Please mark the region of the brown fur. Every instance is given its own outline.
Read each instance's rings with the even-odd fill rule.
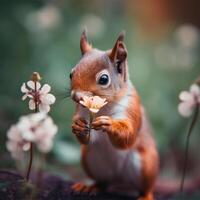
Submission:
[[[97,95],[107,99],[108,103],[102,110],[103,117],[100,112],[92,123],[93,128],[96,130],[103,130],[108,134],[110,142],[116,149],[121,149],[122,151],[126,149],[132,149],[138,152],[141,158],[141,165],[142,179],[137,181],[141,183],[142,187],[140,189],[141,196],[139,200],[153,200],[153,196],[152,193],[156,176],[158,171],[158,156],[155,143],[150,133],[151,131],[147,124],[139,96],[134,88],[132,88],[130,94],[127,96],[128,100],[127,105],[120,105],[122,106],[127,106],[124,112],[125,118],[116,119],[111,117],[112,110],[120,101],[122,99],[126,96],[129,89],[128,84],[128,68],[126,58],[127,54],[122,35],[118,38],[113,49],[105,52],[96,49],[92,49],[91,45],[88,44],[85,32],[81,38],[81,49],[83,56],[79,63],[75,67],[72,71],[72,78],[71,82],[72,94],[72,98],[78,103],[81,98],[85,95]],[[73,120],[72,129],[82,146],[82,165],[87,174],[93,179],[95,178],[91,173],[87,164],[86,160],[88,152],[88,148],[86,144],[87,136],[89,134],[81,134],[87,131],[86,128],[88,119],[83,122],[80,113],[80,105],[77,104],[76,113]],[[111,77],[112,83],[106,88],[104,88],[96,82],[96,74],[104,69],[107,70]],[[121,64],[116,68],[118,61]]]
[[[111,120],[111,126],[105,131],[107,131],[111,141],[114,146],[121,149],[126,149],[132,147],[135,142],[137,135],[139,129],[141,124],[141,118],[140,101],[138,96],[135,90],[134,89],[131,95],[131,101],[128,102],[127,117],[125,120]]]
[[[85,29],[83,33],[81,36],[80,43],[80,47],[82,55],[92,50],[92,45],[88,43],[87,38],[87,32]]]

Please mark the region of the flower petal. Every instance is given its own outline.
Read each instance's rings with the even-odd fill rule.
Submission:
[[[56,99],[54,95],[50,94],[45,94],[47,95],[42,95],[41,98],[41,102],[44,104],[50,104],[48,105],[54,104]]]
[[[34,110],[35,108],[35,104],[34,100],[31,99],[29,102],[29,108],[30,110]]]
[[[35,82],[31,81],[28,81],[27,84],[29,87],[30,88],[33,90],[35,90]],[[41,87],[41,84],[38,82],[36,82],[36,88],[38,91]]]
[[[47,104],[41,104],[43,103],[39,104],[39,111],[41,112],[48,113],[50,110],[50,106]]]
[[[86,107],[87,105],[84,101],[80,100],[79,103]]]
[[[53,143],[52,139],[48,139],[38,144],[38,148],[41,152],[45,153],[49,152],[52,148],[53,147]]]
[[[30,116],[31,124],[33,125],[34,124],[38,124],[39,123],[46,118],[47,115],[44,113],[36,112],[38,113],[35,113],[28,116]]]
[[[88,109],[93,113],[95,113],[99,112],[99,109],[92,108]]]
[[[34,90],[35,88],[35,83],[32,81],[28,81],[27,84],[28,87]]]
[[[35,137],[34,132],[29,130],[24,130],[26,131],[22,132],[22,138],[27,141],[31,142],[35,141]]]
[[[188,101],[193,102],[194,101],[194,97],[193,96],[190,92],[186,91],[182,91],[179,96],[179,99],[182,101]]]
[[[96,113],[106,104],[107,104],[107,102],[105,98],[102,98],[98,96],[93,96],[87,97],[89,96],[84,96],[82,101],[81,99],[79,103],[83,105],[88,108],[91,112]]]
[[[22,139],[20,131],[16,125],[12,125],[10,129],[8,130],[7,135],[8,139],[16,142],[20,142]]]
[[[51,88],[50,85],[46,84],[45,83],[41,89],[41,93],[46,94],[49,92],[50,92]]]
[[[87,101],[93,97],[86,96],[83,96],[83,101]]]
[[[23,132],[25,132],[30,129],[31,125],[31,122],[28,117],[24,116],[20,117],[19,121],[16,126],[20,133],[21,136]]]
[[[15,146],[14,146],[12,141],[8,141],[7,140],[6,145],[7,150],[11,152],[12,151],[15,149]]]
[[[22,100],[24,101],[28,96],[27,94],[26,94],[22,96]]]
[[[56,100],[55,96],[51,94],[47,94],[46,98],[47,97],[49,101],[49,104],[54,104]]]
[[[23,93],[27,93],[29,91],[26,87],[26,84],[24,82],[21,87],[21,92]]]
[[[199,97],[200,95],[200,88],[197,84],[193,84],[192,86],[191,84],[190,91],[191,93],[197,97]]]
[[[190,117],[191,116],[194,109],[195,108],[186,102],[181,102],[178,107],[178,110],[180,114],[184,117]]]
[[[82,100],[79,101],[79,103],[88,108],[90,108],[92,104],[93,98],[94,97],[83,96]]]
[[[93,101],[97,104],[101,104],[105,102],[107,100],[104,98],[102,98],[98,96],[94,96],[93,99]]]
[[[22,148],[24,152],[25,151],[28,151],[30,148],[30,143],[28,142],[29,143],[25,143]]]

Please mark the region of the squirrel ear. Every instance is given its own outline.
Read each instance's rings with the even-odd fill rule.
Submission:
[[[87,36],[87,31],[85,28],[81,36],[80,41],[80,47],[82,55],[84,55],[84,54],[92,49],[92,45],[88,43]]]
[[[123,32],[125,31],[121,32],[113,48],[109,54],[109,57],[112,62],[115,62],[117,60],[121,61],[121,62],[125,60],[127,56],[127,51],[125,45],[123,41],[124,41],[125,32]]]

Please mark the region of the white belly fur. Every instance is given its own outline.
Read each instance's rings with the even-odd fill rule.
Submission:
[[[138,186],[141,172],[141,163],[140,156],[137,151],[133,149],[125,150],[120,150],[115,148],[111,143],[108,137],[107,133],[100,131],[94,131],[94,129],[91,133],[90,143],[88,147],[88,152],[86,161],[87,163],[87,167],[89,168],[90,172],[96,181],[103,182],[118,182]]]
[[[87,166],[91,174],[92,174],[96,181],[111,182],[116,182],[125,183],[137,186],[139,186],[140,182],[141,170],[142,164],[140,156],[138,152],[132,148],[127,150],[120,150],[114,147],[111,143],[108,136],[106,132],[92,130],[90,136],[90,142],[88,146],[88,152],[86,160]],[[128,104],[129,98],[132,90],[132,86],[129,82],[129,87],[127,91],[127,95],[124,96],[117,105],[114,105],[110,111],[110,115],[114,119],[123,119],[126,117],[124,113]],[[81,110],[80,114],[86,118],[85,116],[89,116],[86,109],[79,109]],[[104,108],[98,113],[99,116],[104,115],[109,115],[109,113],[104,113]]]

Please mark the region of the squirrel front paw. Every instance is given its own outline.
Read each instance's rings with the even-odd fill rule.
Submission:
[[[98,117],[95,119],[94,120],[92,123],[92,128],[96,130],[101,130],[105,131],[109,130],[110,127],[112,123],[112,121],[111,117],[107,116],[101,116],[99,117]]]
[[[88,133],[89,129],[89,127],[86,121],[86,120],[79,118],[75,119],[74,118],[72,125],[72,131],[76,136],[77,134],[77,136],[85,133],[86,134]]]

